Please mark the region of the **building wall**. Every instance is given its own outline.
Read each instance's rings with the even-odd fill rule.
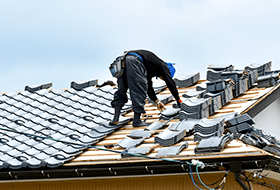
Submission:
[[[278,139],[280,139],[280,132],[279,128],[280,118],[280,98],[278,98],[271,104],[254,117],[253,119],[256,123],[254,126],[257,128],[263,129],[265,131]]]
[[[119,177],[103,179],[88,179],[62,180],[52,180],[38,181],[18,182],[14,181],[8,182],[0,182],[0,189],[11,190],[132,190],[180,190],[195,190],[197,189],[193,184],[190,178],[187,174],[182,175],[160,176],[129,177]],[[236,182],[232,173],[229,173],[226,181],[225,190],[243,190],[237,182]],[[212,183],[220,179],[224,175],[222,172],[217,174],[202,174],[201,178],[204,183]],[[253,185],[254,190],[269,190],[266,187],[258,185]],[[195,176],[195,180],[199,181]],[[202,185],[201,188],[206,189],[202,187]]]

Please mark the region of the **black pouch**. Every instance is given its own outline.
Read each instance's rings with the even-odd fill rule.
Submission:
[[[110,64],[109,69],[113,77],[114,77],[118,78],[122,76],[124,71],[125,65],[125,60],[124,62],[125,57],[127,54],[128,53],[124,53],[123,55],[116,58],[113,63]]]

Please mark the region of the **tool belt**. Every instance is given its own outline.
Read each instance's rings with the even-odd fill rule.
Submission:
[[[122,76],[124,71],[125,65],[125,57],[127,54],[127,53],[126,51],[123,55],[116,58],[113,63],[110,64],[109,69],[113,77],[114,77],[118,78]]]
[[[138,60],[139,61],[143,63],[143,60],[141,56],[136,53],[132,52],[126,52],[121,56],[117,57],[114,62],[110,64],[109,69],[113,77],[114,77],[118,78],[122,76],[124,71],[125,65],[125,58],[127,55],[131,55],[136,57]]]

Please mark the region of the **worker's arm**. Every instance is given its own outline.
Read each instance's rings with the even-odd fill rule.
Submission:
[[[153,88],[153,84],[151,79],[148,79],[148,95],[151,100],[154,101],[157,106],[158,110],[161,112],[166,109],[164,106],[164,104],[159,100],[158,99]]]
[[[161,69],[162,77],[165,82],[171,93],[175,99],[176,101],[180,100],[179,94],[177,89],[175,81],[173,80],[171,76],[168,68],[166,64],[162,65]]]
[[[162,76],[161,76],[166,83],[166,84],[169,89],[171,93],[175,99],[177,103],[178,107],[181,107],[182,100],[180,99],[176,84],[174,80],[172,78],[170,74],[170,72],[167,66],[166,65],[162,65],[161,70]]]

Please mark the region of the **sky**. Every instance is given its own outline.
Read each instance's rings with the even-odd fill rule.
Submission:
[[[69,88],[72,81],[86,81],[98,79],[98,85],[109,80],[116,81],[111,75],[108,68],[110,63],[125,50],[146,49],[153,52],[165,61],[175,63],[176,72],[175,77],[184,74],[192,74],[200,72],[201,79],[205,79],[208,65],[234,65],[236,69],[242,69],[252,63],[262,64],[272,60],[272,70],[280,69],[280,18],[280,0],[144,0],[49,0],[45,1],[31,0],[0,0],[0,63],[1,67],[0,80],[0,92],[22,91],[26,85],[53,83],[52,89],[63,88]]]

